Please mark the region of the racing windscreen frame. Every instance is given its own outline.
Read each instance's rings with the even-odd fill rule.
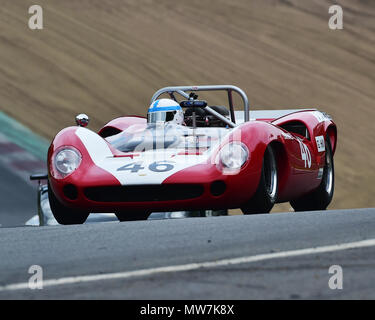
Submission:
[[[205,91],[227,91],[229,104],[230,109],[231,121],[227,120],[229,125],[233,127],[236,126],[235,123],[233,102],[232,93],[233,91],[238,93],[242,99],[244,106],[244,121],[246,122],[250,120],[249,111],[250,111],[248,98],[244,91],[236,86],[230,85],[205,85],[201,86],[185,86],[167,87],[160,89],[152,96],[150,105],[162,95],[162,94],[167,93],[172,97],[174,92],[189,100],[189,94],[186,92]],[[214,110],[206,106],[206,110],[213,114]],[[214,114],[216,116],[221,116],[218,114]]]

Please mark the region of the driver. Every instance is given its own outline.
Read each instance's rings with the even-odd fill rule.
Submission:
[[[184,121],[184,115],[181,106],[175,101],[171,99],[160,99],[154,101],[151,105],[148,110],[147,117],[147,121],[150,125],[150,123],[161,123],[159,122],[168,123],[173,123],[178,125],[182,125]]]

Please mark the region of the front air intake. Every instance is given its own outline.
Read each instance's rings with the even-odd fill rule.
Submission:
[[[204,191],[203,185],[195,184],[177,184],[169,185],[142,185],[120,186],[90,187],[85,189],[84,192],[85,196],[90,200],[98,202],[146,202],[169,201],[193,199],[201,196]]]

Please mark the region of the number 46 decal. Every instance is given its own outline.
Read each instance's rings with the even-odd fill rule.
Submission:
[[[158,161],[150,164],[148,167],[149,170],[155,172],[166,172],[171,170],[175,167],[171,163],[173,162],[165,161]],[[117,171],[129,171],[132,173],[136,173],[140,170],[146,168],[142,166],[142,162],[134,162],[123,166],[117,169]]]

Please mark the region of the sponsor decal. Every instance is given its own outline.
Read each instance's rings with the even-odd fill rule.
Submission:
[[[305,168],[311,168],[311,155],[310,151],[307,146],[301,140],[297,139],[298,143],[299,141],[301,153],[301,157],[304,162]]]
[[[325,150],[325,141],[324,136],[316,136],[315,138],[317,146],[318,152],[324,152]]]

